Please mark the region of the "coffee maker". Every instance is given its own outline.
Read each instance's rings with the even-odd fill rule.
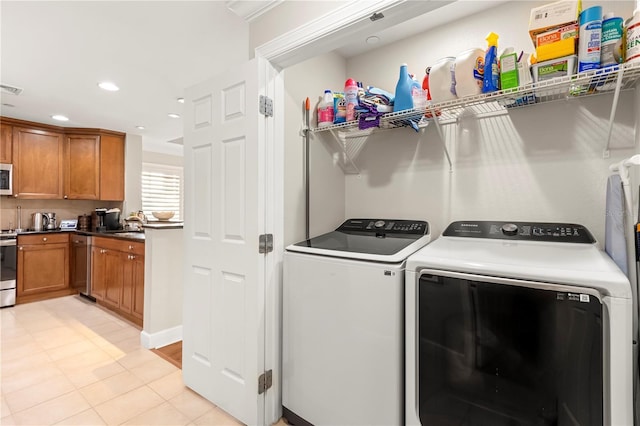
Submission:
[[[106,208],[96,208],[95,211],[97,218],[95,231],[98,232],[104,232],[106,231],[106,227],[104,224],[104,218],[106,214],[107,210]]]
[[[44,230],[56,230],[58,227],[56,217],[56,213],[50,212],[44,212],[46,213],[42,213],[43,217]]]

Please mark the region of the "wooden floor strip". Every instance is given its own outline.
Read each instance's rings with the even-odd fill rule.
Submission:
[[[150,349],[155,353],[162,358],[166,360],[182,370],[182,341],[180,341],[160,348],[154,349]]]

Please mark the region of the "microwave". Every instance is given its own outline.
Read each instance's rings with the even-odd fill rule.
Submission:
[[[12,195],[12,164],[0,164],[0,195]]]

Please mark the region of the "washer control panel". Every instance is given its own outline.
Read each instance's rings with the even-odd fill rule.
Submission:
[[[421,235],[426,235],[428,232],[428,222],[424,221],[387,219],[349,219],[342,224],[336,231],[349,232],[380,233],[402,234]]]
[[[595,239],[586,227],[577,224],[559,223],[510,222],[478,221],[458,221],[450,224],[443,233],[443,236],[448,236],[493,239],[517,240],[520,241],[539,241],[573,243],[581,243],[590,244],[595,243]]]

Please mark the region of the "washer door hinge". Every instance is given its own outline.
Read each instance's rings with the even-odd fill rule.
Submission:
[[[259,112],[263,115],[267,117],[272,117],[273,115],[273,100],[270,98],[263,95],[259,95]]]
[[[261,394],[265,392],[272,387],[272,370],[269,370],[259,376],[258,381],[258,394]]]
[[[269,253],[273,251],[273,235],[271,234],[261,234],[259,237],[259,252],[260,254],[264,254]]]

